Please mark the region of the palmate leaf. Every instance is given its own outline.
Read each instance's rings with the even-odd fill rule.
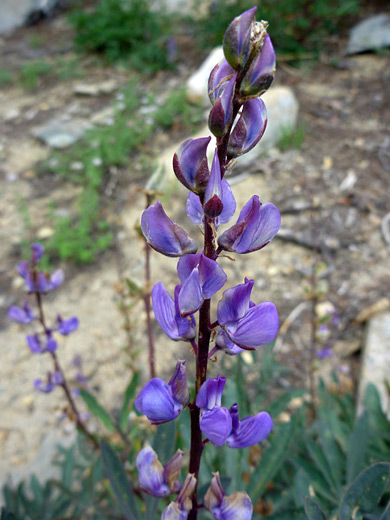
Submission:
[[[388,486],[390,481],[390,463],[377,463],[362,472],[353,482],[346,492],[341,505],[339,519],[342,520],[351,520],[351,518],[359,518],[356,513],[372,513],[376,507],[383,493]]]
[[[305,497],[304,502],[304,508],[308,519],[311,520],[326,520],[326,517],[319,505],[311,498],[309,497]]]
[[[118,457],[112,448],[105,441],[101,441],[100,445],[102,454],[103,462],[107,475],[109,479],[114,493],[117,499],[122,512],[125,516],[127,520],[139,520],[138,512],[134,494],[126,476],[125,472]]]

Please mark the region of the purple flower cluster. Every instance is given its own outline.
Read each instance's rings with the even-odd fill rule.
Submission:
[[[55,337],[57,333],[63,336],[66,336],[78,329],[79,321],[77,317],[73,317],[64,320],[60,315],[57,315],[55,323],[50,327],[47,326],[44,318],[41,299],[46,293],[59,287],[64,279],[64,272],[60,269],[56,270],[50,275],[39,270],[38,262],[40,261],[44,253],[44,247],[40,244],[32,244],[31,249],[32,254],[30,260],[25,260],[20,263],[17,268],[19,275],[25,280],[25,287],[29,295],[33,295],[37,304],[37,312],[34,311],[28,301],[25,301],[22,307],[14,306],[10,307],[8,314],[9,318],[18,323],[24,325],[32,324],[33,327],[36,323],[40,325],[40,331],[35,330],[30,334],[26,335],[27,344],[32,353],[37,354],[49,353],[53,356],[59,346]],[[61,372],[56,369],[53,372],[49,372],[45,381],[41,379],[36,379],[34,383],[35,388],[44,393],[49,393],[57,386],[63,384],[63,376]]]
[[[161,282],[156,284],[151,293],[155,316],[164,333],[173,340],[191,342],[196,359],[196,383],[192,402],[188,388],[185,361],[178,361],[173,378],[167,383],[157,376],[150,380],[139,393],[135,405],[139,413],[146,415],[153,425],[175,420],[187,406],[191,419],[191,436],[190,470],[182,487],[179,480],[182,456],[180,451],[163,467],[151,447],[143,448],[137,459],[141,489],[160,498],[176,492],[177,498],[163,511],[162,520],[185,520],[191,510],[191,519],[197,518],[197,482],[202,451],[207,442],[220,446],[225,444],[231,448],[245,448],[263,441],[272,430],[273,421],[266,411],[240,419],[237,402],[227,408],[222,405],[222,395],[226,382],[226,377],[207,378],[208,359],[219,349],[233,356],[245,350],[254,350],[272,341],[277,334],[279,323],[275,304],[265,301],[257,304],[250,300],[255,281],[245,278],[243,283],[225,289],[217,302],[216,321],[211,320],[210,300],[226,285],[227,276],[218,261],[222,252],[248,254],[259,250],[269,244],[280,228],[280,213],[272,203],[262,204],[258,196],[254,194],[240,211],[236,222],[218,236],[219,225],[229,223],[236,211],[236,202],[225,174],[232,160],[250,151],[260,140],[266,130],[267,112],[261,96],[272,84],[275,68],[275,54],[267,29],[267,22],[255,22],[257,7],[253,7],[234,20],[225,33],[223,45],[225,58],[213,68],[209,77],[208,92],[211,105],[208,122],[211,133],[216,137],[216,146],[210,166],[208,159],[208,149],[212,137],[187,139],[179,147],[173,157],[173,169],[177,178],[189,192],[186,205],[187,215],[192,222],[204,228],[204,246],[198,249],[197,244],[180,225],[170,219],[159,200],[142,214],[141,228],[147,243],[156,251],[169,257],[178,257],[177,272],[179,282],[172,297]],[[213,476],[203,504],[216,520],[252,519],[252,505],[247,493],[241,492],[226,497],[218,473]]]

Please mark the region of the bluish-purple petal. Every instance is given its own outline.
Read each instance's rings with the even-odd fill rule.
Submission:
[[[218,217],[222,213],[223,209],[222,182],[220,164],[218,156],[218,151],[216,147],[215,151],[211,171],[210,178],[208,183],[206,189],[203,208],[204,214],[213,219]]]
[[[148,493],[156,497],[164,497],[170,494],[170,490],[168,484],[164,480],[163,476],[164,472],[164,468],[158,459],[157,455],[151,447],[146,447],[140,451],[137,457],[136,463],[139,474],[139,480],[141,488]]]
[[[185,254],[195,253],[197,249],[196,244],[181,227],[170,219],[166,214],[160,202],[158,200],[154,205],[150,206],[142,215],[141,224],[142,231],[148,243],[157,251],[167,256],[174,257],[181,256]]]
[[[217,378],[209,378],[204,382],[199,390],[196,400],[196,404],[199,408],[207,410],[211,410],[215,407],[220,407],[221,405],[222,394],[226,383],[226,378],[222,376],[218,375]]]
[[[188,278],[185,280],[179,293],[179,304],[180,314],[184,317],[190,315],[199,310],[200,307],[203,301],[202,290],[200,283],[199,276],[199,270],[196,266],[192,271]]]
[[[227,153],[229,157],[238,157],[250,151],[259,142],[265,131],[267,123],[267,114],[264,102],[259,98],[253,98],[255,99],[250,99],[244,104],[243,111],[233,129],[229,139],[228,148]]]
[[[225,442],[232,448],[243,448],[251,446],[260,442],[266,438],[270,433],[273,427],[273,422],[270,416],[267,412],[261,412],[253,416],[246,417],[238,422],[238,427],[233,429],[233,430]]]
[[[210,175],[207,158],[207,148],[211,138],[206,136],[206,138],[190,139],[185,140],[180,146],[174,155],[173,160],[173,168],[176,176],[181,183],[188,189],[198,193],[203,192],[207,184]]]
[[[189,401],[190,397],[188,387],[186,371],[185,362],[186,361],[182,360],[177,363],[175,372],[168,384],[171,390],[171,393],[174,399],[180,403],[183,407],[187,405]]]
[[[78,329],[79,323],[79,321],[77,317],[71,317],[71,318],[67,320],[63,320],[59,315],[57,318],[57,329],[59,333],[63,335],[67,335],[73,332]]]
[[[222,446],[226,440],[231,431],[232,425],[232,420],[229,411],[224,407],[217,406],[211,410],[207,410],[201,413],[200,428],[203,434],[216,446]]]
[[[234,322],[243,317],[249,308],[250,300],[250,295],[254,284],[254,280],[246,280],[244,284],[240,284],[223,292],[223,295],[217,306],[217,315],[218,321],[221,326],[229,323]]]
[[[12,320],[22,324],[27,324],[34,320],[36,317],[28,303],[29,302],[25,302],[23,308],[18,307],[13,305],[9,310],[8,315]]]
[[[194,193],[190,190],[188,197],[187,196],[186,209],[187,215],[193,223],[198,225],[202,225],[204,217],[204,212],[200,200],[199,196]]]
[[[279,323],[277,310],[275,306],[272,302],[262,302],[254,307],[250,308],[243,317],[235,322],[227,323],[224,327],[225,332],[234,343],[243,348],[255,348],[265,344],[271,341],[275,338],[278,331]]]
[[[239,347],[231,341],[223,330],[220,330],[217,335],[215,342],[219,349],[224,350],[225,353],[229,355],[235,355],[239,354],[245,350]]]
[[[166,382],[159,378],[153,378],[146,384],[139,394],[135,402],[135,406],[138,411],[143,414],[154,424],[159,424],[173,420],[178,416],[182,408],[182,405],[173,399],[170,387]]]

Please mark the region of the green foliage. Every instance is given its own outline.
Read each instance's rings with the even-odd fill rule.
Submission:
[[[134,67],[144,72],[151,72],[170,67],[168,51],[168,41],[170,36],[171,24],[169,17],[157,7],[152,7],[151,3],[143,0],[100,0],[96,6],[95,10],[91,12],[84,10],[82,5],[70,14],[70,21],[76,31],[75,41],[80,49],[90,52],[97,52],[103,54],[106,59],[111,62],[128,58]]]
[[[226,28],[234,17],[255,5],[258,5],[257,18],[267,20],[270,24],[270,31],[274,45],[279,53],[300,54],[308,50],[316,53],[321,50],[321,45],[325,36],[336,32],[345,22],[346,17],[358,14],[360,0],[344,0],[340,1],[334,0],[314,0],[310,3],[306,0],[263,0],[259,1],[247,0],[234,0],[230,2],[223,0],[216,0],[211,3],[209,12],[197,22],[197,33],[200,43],[207,47],[211,47],[221,44]]]
[[[6,69],[2,68],[0,68],[0,88],[7,86],[13,83],[14,81],[14,76],[11,72]]]
[[[44,165],[44,169],[82,186],[82,191],[78,200],[78,206],[73,217],[56,217],[54,211],[55,232],[46,245],[46,249],[49,255],[78,263],[92,263],[98,255],[112,245],[113,237],[109,224],[103,217],[102,206],[102,193],[112,168],[125,167],[130,164],[130,156],[134,162],[134,156],[157,130],[173,127],[193,129],[203,114],[200,106],[187,102],[185,89],[180,89],[170,94],[164,101],[151,95],[146,99],[132,81],[121,93],[120,100],[114,105],[112,120],[106,125],[92,128],[86,133],[82,142],[74,145],[66,151],[54,153]],[[152,169],[151,160],[147,158],[144,162],[145,175]]]
[[[283,129],[282,134],[279,140],[278,145],[279,149],[283,152],[292,149],[301,149],[302,145],[305,138],[305,128],[303,125],[299,125],[294,128],[287,128]]]
[[[48,76],[52,71],[52,64],[47,61],[43,60],[32,60],[23,65],[20,70],[20,82],[23,88],[27,90],[32,90],[36,89],[39,85],[39,81],[44,77]]]

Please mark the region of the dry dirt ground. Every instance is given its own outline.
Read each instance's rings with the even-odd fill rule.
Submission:
[[[358,377],[359,351],[364,339],[364,323],[373,308],[387,308],[390,285],[388,259],[389,247],[381,231],[381,222],[390,209],[389,191],[390,169],[390,66],[388,54],[370,54],[345,58],[333,53],[333,61],[325,52],[323,60],[296,68],[280,62],[277,83],[292,86],[300,104],[299,125],[305,130],[301,148],[282,151],[276,149],[244,171],[235,168],[234,191],[239,209],[256,192],[263,201],[272,201],[281,209],[283,236],[260,252],[231,260],[223,257],[222,264],[229,277],[229,286],[239,282],[246,276],[255,278],[254,301],[273,300],[278,306],[282,328],[277,344],[278,355],[293,368],[291,380],[306,384],[310,357],[311,292],[315,286],[318,297],[317,318],[323,316],[324,309],[334,308],[335,318],[329,326],[329,338],[317,342],[316,349],[327,344],[338,353],[321,363],[337,368],[341,364],[348,385],[354,386]],[[78,192],[76,186],[56,178],[35,176],[34,167],[49,151],[30,136],[29,129],[72,106],[73,114],[87,118],[111,103],[111,95],[81,98],[72,93],[75,80],[40,82],[37,91],[26,93],[18,85],[0,89],[0,221],[1,353],[0,376],[0,481],[8,474],[22,475],[29,469],[39,472],[45,466],[54,442],[71,434],[72,425],[62,418],[63,401],[59,391],[46,396],[33,391],[32,380],[43,375],[50,367],[47,357],[30,355],[20,328],[6,319],[8,306],[23,301],[23,289],[16,277],[15,266],[20,259],[21,241],[51,225],[47,203],[54,200],[66,206]],[[121,171],[120,180],[111,197],[116,214],[111,216],[117,227],[117,249],[106,252],[95,265],[79,268],[63,264],[68,278],[64,286],[48,298],[47,313],[53,318],[58,311],[66,317],[76,314],[80,319],[80,330],[60,345],[59,355],[65,368],[74,374],[71,363],[76,354],[81,354],[89,381],[100,401],[112,409],[118,408],[118,397],[128,381],[132,360],[127,350],[128,337],[123,329],[123,319],[118,310],[118,284],[123,275],[142,281],[143,271],[142,243],[133,231],[145,203],[135,189],[143,183],[130,181],[130,171]],[[1,63],[16,69],[21,62],[41,54],[70,53],[71,33],[61,17],[48,23],[20,30],[0,42]],[[186,345],[171,344],[157,328],[157,365],[160,373],[167,373],[177,357],[192,360]],[[143,307],[139,303],[131,311],[133,347],[140,352],[138,364],[146,372],[146,348]],[[179,187],[169,190],[166,203],[171,217],[186,226],[200,241],[200,232],[189,224],[184,210],[185,190]],[[162,279],[172,291],[175,283],[175,261],[152,254],[153,281]],[[120,86],[128,81],[128,73],[123,70],[97,68],[85,61],[88,83],[114,78]],[[183,82],[201,62],[194,56],[189,65],[179,67],[179,77]],[[160,149],[189,137],[176,134],[160,138]],[[44,43],[40,50],[30,48],[31,37],[38,32]],[[26,230],[23,207],[29,207],[32,229]],[[166,84],[168,77],[161,73],[153,82]],[[315,281],[311,276],[313,265],[317,265],[319,274]]]

